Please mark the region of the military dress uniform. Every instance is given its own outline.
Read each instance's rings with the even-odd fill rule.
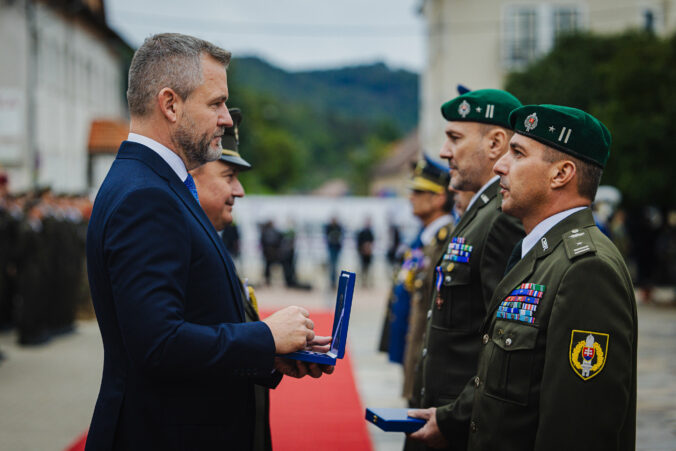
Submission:
[[[269,388],[254,384],[255,416],[252,451],[272,451],[271,435],[269,417]],[[230,165],[236,166],[240,172],[250,170],[252,167],[250,163],[241,157],[238,149],[239,143],[239,126],[242,120],[241,110],[237,108],[230,108],[229,112],[233,120],[233,126],[225,129],[222,139],[222,152],[219,160]],[[253,289],[240,279],[240,293],[247,322],[260,321],[257,300]]]
[[[420,357],[427,320],[427,312],[429,308],[429,301],[433,293],[435,276],[434,265],[441,257],[444,251],[446,240],[451,234],[454,228],[454,224],[450,216],[446,216],[448,221],[440,227],[430,242],[421,249],[422,255],[421,263],[412,275],[410,307],[404,359],[404,371],[403,396],[408,400],[412,400],[415,378],[419,367]]]
[[[631,280],[621,255],[610,241],[595,225],[590,208],[572,214],[552,228],[542,239],[509,273],[496,289],[484,331],[470,426],[469,450],[502,450],[635,449],[635,437],[637,324],[635,302]],[[607,402],[611,408],[598,408]]]
[[[427,319],[425,337],[413,394],[412,407],[424,408],[437,407],[437,422],[447,414],[450,405],[461,392],[469,379],[475,375],[481,343],[481,329],[493,291],[502,277],[509,257],[515,244],[525,235],[520,221],[503,213],[500,208],[499,182],[496,176],[478,191],[468,209],[463,215],[446,243],[443,255],[435,266],[435,284],[426,315]],[[468,92],[442,105],[442,113],[448,121],[469,121],[492,124],[509,128],[508,116],[510,111],[522,104],[507,92],[496,90],[480,90]],[[421,443],[407,439],[405,450],[425,449]]]
[[[620,252],[596,226],[590,208],[576,208],[557,213],[558,217],[531,238],[535,243],[506,275],[496,288],[482,333],[482,345],[476,377],[465,389],[451,412],[438,424],[443,434],[458,449],[481,450],[635,450],[636,404],[637,331],[636,303],[630,276]],[[517,132],[586,161],[604,167],[608,157],[610,134],[600,122],[580,110],[551,106],[527,106],[514,111],[510,118]]]

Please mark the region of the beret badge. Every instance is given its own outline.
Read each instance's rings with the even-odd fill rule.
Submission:
[[[538,123],[537,113],[533,113],[526,117],[526,118],[524,122],[524,126],[527,132],[529,132],[537,127]]]
[[[471,108],[470,109],[470,104],[465,100],[459,105],[458,109],[458,113],[461,117],[465,118],[470,112]]]

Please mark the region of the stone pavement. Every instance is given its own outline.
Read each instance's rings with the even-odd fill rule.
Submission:
[[[0,364],[0,449],[9,451],[62,450],[82,433],[88,426],[98,389],[102,364],[102,349],[96,321],[79,321],[76,333],[56,338],[44,346],[31,348],[16,346],[14,333],[0,333],[0,348],[8,358]],[[639,306],[638,448],[642,450],[676,450],[676,306],[657,304]],[[387,288],[381,286],[373,289],[359,289],[355,295],[350,331],[350,350],[355,367],[358,386],[364,406],[404,407],[405,403],[399,396],[402,376],[400,367],[387,362],[386,356],[376,352]],[[285,305],[297,304],[313,309],[332,308],[335,297],[328,289],[321,287],[313,291],[287,290],[280,288],[260,288],[257,293],[262,309],[276,309]],[[404,434],[382,432],[374,426],[368,425],[376,451],[400,450]]]

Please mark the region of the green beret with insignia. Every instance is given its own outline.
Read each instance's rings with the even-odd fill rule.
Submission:
[[[221,161],[237,166],[240,171],[251,169],[251,164],[242,158],[238,151],[239,139],[239,126],[242,119],[242,115],[240,109],[236,108],[230,108],[229,111],[233,121],[233,126],[231,127],[225,128],[224,133],[221,139],[222,151],[220,158]]]
[[[448,167],[441,165],[424,154],[424,158],[419,161],[416,166],[411,180],[409,184],[409,188],[416,191],[430,192],[440,194],[447,191],[450,180],[450,175]]]
[[[480,90],[470,91],[447,102],[442,105],[441,110],[443,117],[449,121],[460,121],[477,122],[497,125],[506,128],[510,128],[509,117],[510,112],[523,105],[518,99],[506,91],[494,89],[482,89]]]
[[[606,126],[593,116],[579,109],[563,106],[542,104],[544,105],[528,105],[515,109],[510,115],[510,123],[515,132],[536,140],[546,145],[590,163],[604,168],[609,157],[611,141],[611,135]]]

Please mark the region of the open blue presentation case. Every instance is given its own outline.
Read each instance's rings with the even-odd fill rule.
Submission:
[[[342,271],[339,278],[334,316],[333,320],[331,348],[325,353],[310,351],[298,351],[293,353],[281,355],[282,357],[316,363],[332,365],[336,365],[336,360],[344,358],[352,302],[356,278],[356,274],[346,271]]]
[[[409,409],[403,408],[366,408],[365,419],[385,431],[392,432],[398,432],[411,433],[417,431],[425,424],[425,420],[409,417],[407,413]]]

